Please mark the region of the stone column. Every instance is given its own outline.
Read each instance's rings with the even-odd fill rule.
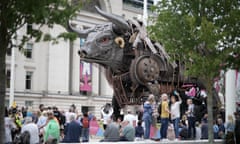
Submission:
[[[233,114],[236,110],[236,102],[237,98],[236,93],[236,70],[231,70],[233,69],[226,71],[225,80],[225,111],[226,115],[225,118],[227,122],[227,119],[228,115],[233,115]]]
[[[99,75],[100,70],[99,72],[99,66],[95,65],[97,64],[92,64],[92,92],[93,96],[99,96],[100,95],[99,91],[99,87],[100,81],[99,82],[100,79],[99,77],[100,73]]]

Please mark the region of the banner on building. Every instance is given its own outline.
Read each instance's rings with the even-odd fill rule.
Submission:
[[[80,92],[91,92],[92,90],[92,66],[91,64],[80,60]],[[83,45],[84,41],[84,39],[80,39],[80,48]]]

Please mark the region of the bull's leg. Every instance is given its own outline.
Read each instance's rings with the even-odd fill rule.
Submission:
[[[117,101],[115,96],[113,96],[112,101],[113,111],[114,109],[113,117],[117,119],[117,118],[121,117],[120,112],[120,107]]]

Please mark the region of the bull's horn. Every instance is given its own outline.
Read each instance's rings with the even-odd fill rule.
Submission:
[[[93,28],[91,28],[83,30],[78,29],[72,26],[73,25],[69,22],[71,21],[68,21],[68,31],[72,32],[76,32],[77,33],[79,37],[84,38],[86,38],[88,36],[89,32],[93,31]]]
[[[98,13],[102,16],[106,18],[116,25],[117,26],[117,30],[120,30],[125,32],[125,31],[129,30],[129,26],[125,19],[122,18],[122,17],[112,14],[105,12],[100,9],[96,6],[95,7]]]

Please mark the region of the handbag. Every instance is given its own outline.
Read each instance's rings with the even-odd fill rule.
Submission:
[[[169,124],[167,132],[167,139],[170,140],[175,140],[175,135],[174,128],[173,124]]]

